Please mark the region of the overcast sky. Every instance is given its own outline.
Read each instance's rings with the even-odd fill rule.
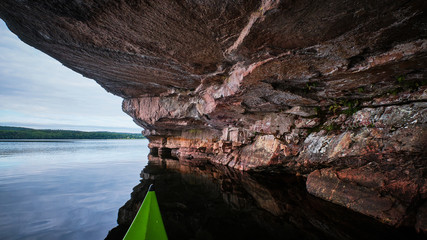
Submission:
[[[107,92],[93,80],[87,78],[65,67],[61,63],[38,50],[24,43],[8,29],[4,22],[0,19],[0,125],[40,128],[63,129],[94,131],[102,130],[128,132],[141,132],[141,128],[134,124],[131,117],[122,112],[121,107],[122,99]]]

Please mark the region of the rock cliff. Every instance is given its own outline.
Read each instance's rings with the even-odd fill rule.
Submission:
[[[427,2],[423,0],[405,1],[346,1],[342,0],[312,1],[263,0],[259,1],[208,1],[66,0],[30,1],[3,0],[0,4],[0,16],[20,39],[59,60],[66,66],[96,81],[108,91],[124,98],[123,109],[144,129],[143,134],[150,138],[151,154],[191,164],[209,162],[225,165],[240,170],[267,170],[271,166],[281,166],[286,172],[306,177],[306,187],[311,194],[367,215],[394,226],[413,226],[420,231],[427,231],[427,163],[426,159],[427,133]]]

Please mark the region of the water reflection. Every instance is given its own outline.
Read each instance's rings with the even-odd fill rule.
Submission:
[[[245,173],[224,167],[204,164],[198,165],[184,165],[175,160],[170,160],[149,156],[150,162],[141,173],[142,181],[134,188],[130,199],[119,211],[118,221],[119,225],[110,231],[106,239],[122,239],[133,219],[145,195],[149,185],[154,183],[165,226],[169,239],[385,239],[407,239],[420,238],[414,231],[406,229],[395,229],[379,223],[369,218],[309,195],[306,191],[303,179],[283,174],[278,169],[260,173]]]

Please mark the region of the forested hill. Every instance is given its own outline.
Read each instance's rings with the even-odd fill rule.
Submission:
[[[82,131],[62,130],[43,130],[27,128],[18,127],[14,127],[0,126],[0,139],[141,139],[146,138],[141,134],[126,133],[106,132],[86,132]]]

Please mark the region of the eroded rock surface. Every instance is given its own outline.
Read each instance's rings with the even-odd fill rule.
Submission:
[[[150,147],[155,154],[194,164],[217,163],[241,170],[268,169],[272,165],[283,166],[289,173],[307,176],[307,189],[314,195],[370,216],[394,226],[409,225],[425,232],[426,199],[427,93],[426,65],[427,61],[427,2],[422,0],[408,1],[272,1],[133,1],[73,0],[23,1],[3,0],[0,4],[0,16],[12,31],[24,41],[57,59],[66,66],[96,81],[108,91],[124,98],[123,110],[145,129],[143,133],[150,139]]]

